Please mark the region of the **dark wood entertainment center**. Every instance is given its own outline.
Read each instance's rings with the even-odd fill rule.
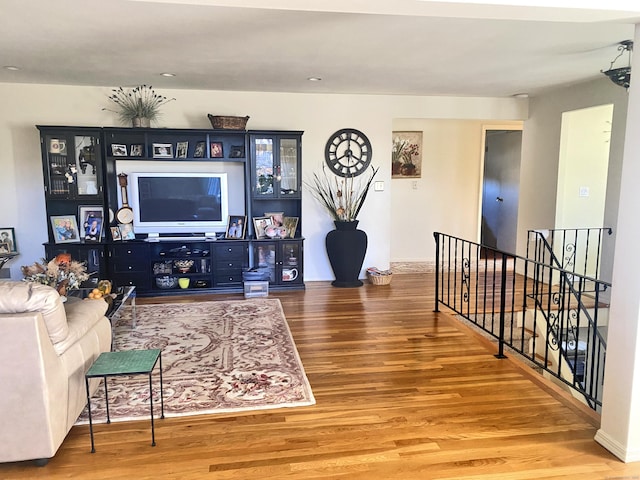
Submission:
[[[140,296],[192,293],[243,292],[243,271],[260,269],[252,274],[269,280],[269,289],[304,289],[301,193],[301,131],[238,130],[38,126],[40,134],[49,240],[44,246],[48,260],[60,253],[69,253],[75,259],[84,261],[92,275],[90,283],[107,278],[116,286],[135,285]],[[121,240],[112,237],[110,227],[119,225],[113,215],[123,206],[118,175],[124,171],[148,167],[169,170],[189,169],[193,171],[236,171],[229,185],[230,194],[243,200],[229,205],[229,215],[246,216],[245,236],[241,239],[225,239],[223,233],[211,238],[210,232],[187,232],[151,240],[136,232],[135,239]],[[298,218],[294,236],[257,238],[252,219],[263,217],[267,213],[282,213],[285,218]],[[102,234],[99,238],[85,237],[84,220],[79,213],[93,210],[102,211]],[[172,278],[189,278],[189,287],[183,288],[172,284]],[[75,219],[76,231],[67,235],[63,222]],[[161,158],[156,154],[160,145],[166,145]]]

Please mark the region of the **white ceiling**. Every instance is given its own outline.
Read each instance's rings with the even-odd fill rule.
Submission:
[[[633,37],[635,23],[640,23],[640,3],[636,0],[493,0],[494,4],[527,3],[527,7],[486,5],[478,0],[219,0],[0,0],[0,66],[18,66],[18,72],[0,68],[0,82],[107,86],[149,84],[161,88],[288,92],[486,96],[507,96],[524,92],[534,95],[547,88],[598,78],[617,54],[617,43]],[[161,77],[162,72],[176,73],[174,78]],[[308,77],[322,77],[320,82],[307,81]],[[627,65],[626,55],[615,66]]]

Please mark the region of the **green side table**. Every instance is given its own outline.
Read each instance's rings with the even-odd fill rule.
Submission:
[[[107,377],[142,374],[147,374],[149,378],[149,391],[151,418],[152,446],[156,446],[155,439],[153,405],[152,372],[157,364],[159,364],[161,411],[161,418],[164,419],[164,408],[161,349],[150,349],[148,350],[137,350],[106,352],[102,353],[96,360],[85,375],[85,380],[91,441],[91,453],[95,453],[89,386],[89,379],[99,377],[104,378],[107,420],[110,424],[107,382]]]

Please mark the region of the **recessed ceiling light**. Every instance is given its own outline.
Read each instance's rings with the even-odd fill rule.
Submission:
[[[529,94],[527,93],[518,93],[513,95],[514,98],[524,99],[529,98]]]
[[[322,78],[318,77],[309,77],[308,80],[314,82],[318,82],[322,80]]]
[[[174,73],[164,72],[160,74],[161,76],[166,77],[175,77],[176,75]]]
[[[4,66],[3,68],[7,70],[13,71],[17,71],[21,69],[19,67],[8,65],[10,66]]]

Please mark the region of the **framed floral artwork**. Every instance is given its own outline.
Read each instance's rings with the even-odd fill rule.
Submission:
[[[421,178],[422,156],[422,131],[393,131],[392,136],[393,143],[392,150],[392,178]]]

